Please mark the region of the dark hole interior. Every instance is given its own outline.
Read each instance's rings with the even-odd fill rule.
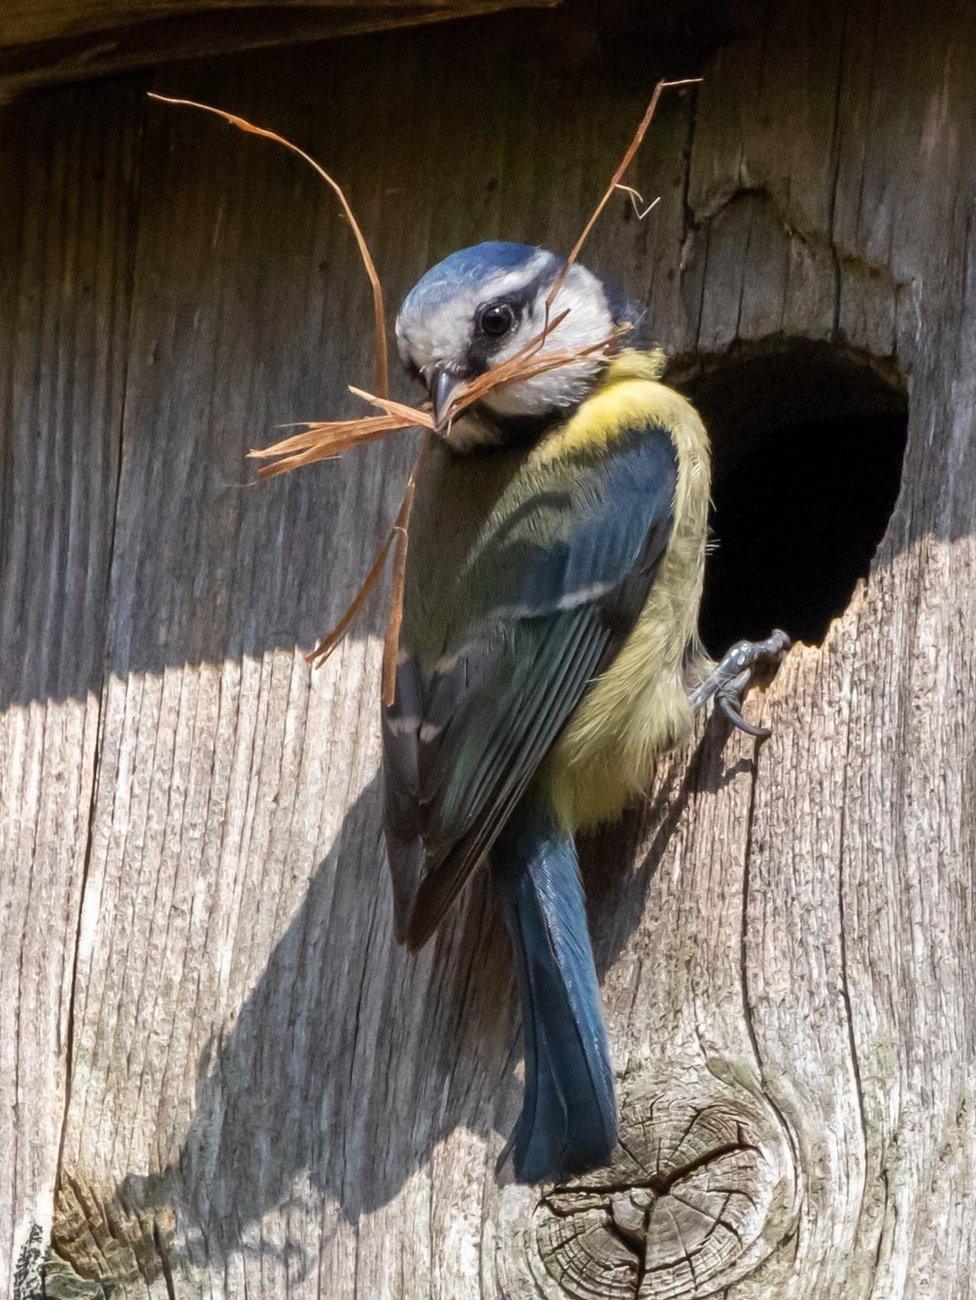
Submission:
[[[727,356],[713,362],[684,357],[672,366],[668,378],[694,401],[709,428],[713,446],[713,505],[711,528],[713,546],[706,567],[700,630],[707,650],[717,657],[739,638],[759,639],[780,626],[795,639],[819,645],[833,619],[845,609],[857,580],[866,575],[898,497],[907,432],[907,398],[899,378],[871,361],[825,344],[796,341],[772,350]]]

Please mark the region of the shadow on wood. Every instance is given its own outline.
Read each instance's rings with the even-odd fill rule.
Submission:
[[[0,373],[5,413],[0,945],[18,958],[0,968],[0,1145],[15,1172],[0,1182],[0,1263],[47,1238],[55,1187],[54,1235],[129,1294],[458,1296],[556,1285],[537,1244],[554,1226],[490,1170],[517,1107],[516,1034],[506,944],[481,886],[432,951],[411,962],[392,945],[375,784],[376,621],[367,620],[325,671],[311,677],[300,656],[340,609],[397,502],[410,451],[405,441],[260,491],[241,487],[243,450],[282,421],[338,411],[344,382],[366,377],[366,292],[348,236],[312,179],[259,143],[144,104],[141,78],[28,100],[0,114],[0,211],[10,238],[0,289],[7,348]],[[649,815],[589,846],[596,941],[614,1060],[641,1106],[667,1076],[660,1111],[686,1120],[731,1096],[749,1113],[796,1230],[729,1294],[887,1300],[935,1286],[962,1298],[973,1269],[974,828],[973,707],[974,476],[973,33],[969,7],[942,0],[925,17],[901,1],[855,21],[849,6],[776,0],[715,43],[660,38],[644,5],[635,28],[582,8],[161,73],[155,88],[211,99],[283,130],[337,169],[376,244],[391,301],[434,259],[491,234],[569,247],[660,72],[707,74],[699,95],[664,105],[632,180],[661,203],[644,223],[622,202],[598,229],[587,260],[644,293],[650,331],[676,354],[714,360],[795,337],[871,357],[908,378],[908,438],[901,494],[872,569],[818,648],[799,647],[748,714],[775,727],[766,747],[713,737]],[[662,1238],[645,1215],[691,1171],[679,1159],[599,1198],[629,1291],[666,1276],[646,1269]],[[674,1294],[693,1294],[702,1250],[668,1258]],[[770,1247],[790,1229],[771,1195]]]
[[[294,1247],[264,1240],[260,1228],[269,1212],[298,1213],[311,1195],[352,1226],[391,1203],[458,1125],[498,1154],[521,1102],[517,1005],[507,939],[484,875],[474,881],[460,910],[421,956],[412,956],[393,944],[386,898],[385,860],[379,840],[380,792],[375,778],[345,815],[331,850],[232,1024],[215,1035],[198,1057],[193,1118],[175,1156],[159,1174],[127,1176],[116,1189],[86,1185],[71,1173],[62,1186],[55,1249],[66,1276],[125,1286],[250,1250],[259,1256],[280,1251],[292,1277],[305,1277],[318,1266]],[[669,1266],[666,1201],[694,1218],[708,1212],[712,1191],[732,1178],[754,1211],[731,1229],[718,1211],[711,1228],[723,1239],[706,1274],[733,1277],[775,1246],[792,1224],[797,1179],[776,1112],[750,1097],[748,1082],[703,1077],[695,1061],[670,1061],[666,1073],[679,1091],[669,1100],[664,1076],[639,1069],[622,1084],[623,1147],[612,1170],[579,1181],[544,1201],[536,1246],[545,1267],[559,1274],[560,1239],[545,1211],[551,1203],[576,1232],[603,1222],[595,1204],[627,1187],[647,1187],[643,1232],[663,1255],[653,1267],[683,1275],[690,1266],[680,1251]],[[592,926],[598,970],[612,967],[644,915],[648,887],[694,794],[708,796],[754,766],[743,758],[729,770],[722,755],[729,728],[718,722],[699,739],[693,757],[667,764],[648,809],[627,819],[638,861],[634,871],[620,869],[632,856],[626,837],[607,833],[584,848],[584,872],[594,897]],[[596,1242],[593,1285],[608,1263]],[[624,1270],[638,1278],[646,1267],[631,1260]],[[699,1195],[699,1207],[685,1212],[682,1198]],[[376,900],[367,913],[360,907],[364,894]],[[384,977],[373,970],[378,949]]]

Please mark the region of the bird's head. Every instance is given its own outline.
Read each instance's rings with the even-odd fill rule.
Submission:
[[[488,242],[455,252],[427,272],[407,294],[397,315],[396,334],[400,355],[409,372],[428,386],[437,428],[458,451],[506,443],[577,405],[587,394],[604,362],[590,355],[524,379],[514,379],[488,391],[477,406],[448,422],[451,401],[461,384],[501,364],[541,333],[547,323],[566,313],[546,337],[538,354],[540,361],[552,352],[577,351],[606,341],[620,320],[605,287],[595,275],[577,263],[571,267],[552,304],[547,301],[554,282],[564,269],[564,262],[544,249],[516,243]]]

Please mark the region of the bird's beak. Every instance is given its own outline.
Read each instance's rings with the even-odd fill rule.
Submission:
[[[428,388],[432,404],[435,432],[442,433],[449,420],[451,404],[454,396],[464,380],[444,366],[438,365],[432,368],[428,382]]]

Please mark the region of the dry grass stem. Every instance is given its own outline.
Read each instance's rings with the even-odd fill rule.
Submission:
[[[213,106],[193,100],[169,97],[149,91],[148,97],[167,104],[195,108],[219,117],[244,132],[268,139],[282,146],[306,162],[334,192],[351,227],[372,290],[376,352],[377,384],[380,394],[386,395],[389,387],[389,372],[385,320],[385,308],[381,282],[362,230],[340,185],[319,163],[297,145],[275,132],[255,125],[239,116]]]
[[[574,362],[591,357],[609,356],[614,346],[633,326],[628,322],[618,326],[605,338],[593,344],[576,348],[553,351],[534,361],[547,335],[551,333],[562,316],[558,319],[537,337],[538,344],[523,356],[517,355],[473,380],[463,388],[456,404],[457,411],[461,411],[481,400],[493,389],[509,382],[524,381]]]
[[[428,436],[424,442],[410,475],[402,502],[395,520],[354,599],[336,624],[305,658],[314,666],[324,663],[341,642],[381,575],[392,548],[395,558],[390,610],[384,642],[382,677],[383,700],[386,705],[392,704],[395,691],[396,659],[402,615],[409,527],[416,487],[425,461],[430,441]]]
[[[415,408],[388,398],[373,395],[350,384],[349,390],[352,394],[381,409],[388,415],[399,419],[404,422],[404,427],[420,427],[430,430],[434,428],[433,415],[427,406]]]
[[[153,94],[149,97],[165,103],[196,108],[215,115],[243,131],[272,140],[303,159],[332,188],[353,231],[372,290],[377,372],[377,396],[350,385],[350,392],[382,413],[355,418],[306,424],[301,431],[262,449],[248,451],[248,457],[271,462],[258,470],[261,479],[283,474],[409,428],[434,429],[430,406],[414,407],[388,398],[388,356],[383,295],[380,280],[361,229],[339,184],[307,153],[283,137],[231,113],[200,102]],[[642,143],[665,89],[697,84],[701,77],[658,82],[635,134],[546,297],[543,329],[509,358],[463,385],[456,394],[448,416],[452,419],[502,385],[522,381],[589,357],[607,360],[631,325],[620,325],[606,338],[585,347],[556,349],[540,357],[545,341],[568,315],[567,309],[550,318],[550,311],[591,232],[613,194],[619,190],[629,195],[640,220],[658,203],[657,198],[642,208],[643,198],[622,180]],[[416,489],[431,442],[429,431],[412,471],[396,518],[357,594],[338,622],[307,657],[314,665],[324,662],[344,637],[379,580],[391,550],[396,555],[383,659],[383,699],[392,704],[398,644],[402,617],[410,519]]]
[[[277,458],[272,464],[262,466],[258,471],[259,478],[269,478],[324,459],[334,459],[352,447],[385,438],[389,433],[405,427],[402,418],[398,415],[384,414],[328,423],[310,422],[302,433],[289,437],[267,448],[248,451],[248,456],[257,459]]]
[[[571,267],[575,264],[596,223],[638,152],[655,114],[661,96],[665,89],[681,87],[700,83],[703,78],[697,77],[669,81],[661,80],[656,84],[647,108],[627,149],[621,159],[605,191],[589,218],[568,257],[561,273],[556,278],[547,297],[547,307],[551,307],[564,283]]]
[[[641,219],[658,203],[656,199],[638,209],[638,194],[633,188],[621,183],[646,134],[665,89],[697,84],[702,78],[658,82],[638,127],[607,186],[548,293],[546,301],[547,318],[540,332],[507,360],[458,389],[449,413],[452,419],[503,384],[519,382],[589,356],[609,356],[629,327],[622,326],[606,339],[584,348],[553,351],[543,358],[536,360],[546,341],[568,314],[565,310],[548,319],[548,313],[604,208],[617,190],[627,193]],[[312,425],[298,457],[293,439],[287,439],[249,455],[266,459],[276,459],[276,464],[259,470],[262,476],[282,473],[387,435],[392,432],[413,427],[432,428],[433,423],[428,407],[414,407],[388,399],[383,389],[375,396],[352,386],[349,391],[381,410],[390,422],[381,428],[377,417],[365,416],[358,422],[350,420]],[[312,449],[320,439],[322,450],[317,456]]]
[[[397,536],[399,524],[395,522],[381,546],[366,576],[352,601],[336,624],[304,658],[314,666],[319,666],[325,662],[342,641],[365,603],[370,593],[381,577],[390,550]]]
[[[422,474],[431,442],[431,437],[429,433],[425,438],[409,479],[403,500],[394,525],[395,543],[394,568],[388,619],[384,641],[382,668],[382,701],[385,707],[391,707],[395,697],[397,660],[400,632],[402,622],[407,560],[409,544],[409,527],[413,508],[416,486]]]
[[[646,203],[640,192],[631,186],[619,183],[614,187],[619,191],[626,194],[630,197],[633,210],[638,221],[643,221],[647,216],[660,202],[660,195]]]

